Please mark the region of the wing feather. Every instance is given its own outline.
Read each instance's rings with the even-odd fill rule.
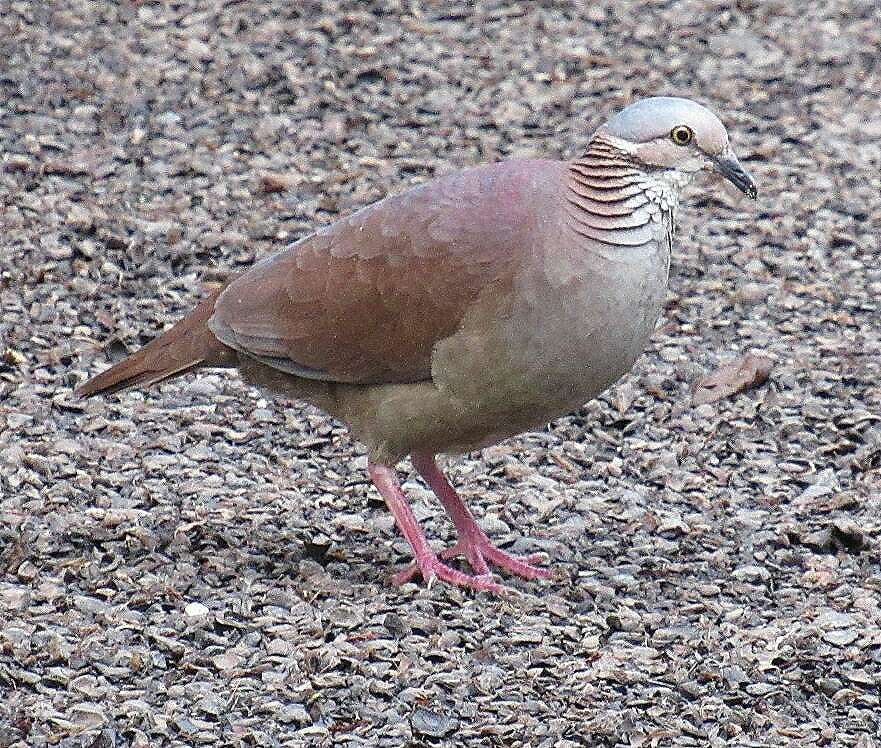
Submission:
[[[469,308],[485,289],[511,288],[519,267],[534,248],[534,228],[543,221],[534,193],[546,191],[561,178],[557,161],[513,161],[467,170],[433,181],[374,204],[261,261],[231,283],[218,299],[209,327],[222,342],[277,369],[306,378],[362,384],[424,381],[431,377],[431,357],[435,344],[456,332]]]

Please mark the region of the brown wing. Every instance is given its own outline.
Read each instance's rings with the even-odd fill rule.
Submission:
[[[281,370],[309,378],[352,383],[390,383],[429,380],[432,350],[437,342],[454,333],[468,309],[484,289],[509,289],[518,266],[533,247],[534,228],[544,220],[534,196],[537,190],[543,193],[558,179],[558,163],[547,161],[511,161],[456,173],[378,202],[262,261],[231,283],[219,298],[209,328],[224,343]]]

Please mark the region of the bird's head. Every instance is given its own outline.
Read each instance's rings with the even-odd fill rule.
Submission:
[[[720,120],[706,107],[687,99],[671,97],[655,97],[639,101],[627,107],[599,128],[594,137],[627,154],[635,162],[650,170],[671,170],[687,175],[706,169],[714,170],[751,198],[758,196],[755,182],[743,168],[731,147],[726,129]]]

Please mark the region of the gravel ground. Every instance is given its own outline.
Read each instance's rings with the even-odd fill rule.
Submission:
[[[879,746],[881,674],[881,334],[879,322],[881,11],[875,2],[658,2],[377,2],[0,0],[0,737],[1,746],[306,745],[657,746]],[[450,474],[497,542],[516,551],[545,550],[561,577],[549,583],[512,582],[522,594],[505,600],[442,586],[391,588],[386,577],[410,555],[366,477],[364,451],[335,423],[300,403],[269,403],[232,376],[211,373],[105,401],[76,402],[71,386],[147,340],[193,305],[207,284],[356,207],[453,168],[515,155],[573,156],[602,117],[637,97],[657,92],[694,96],[721,112],[762,192],[756,205],[723,188],[693,190],[682,217],[667,308],[651,347],[630,376],[601,398],[544,430],[450,462]],[[718,402],[695,405],[691,392],[703,376],[751,351],[772,359],[768,383]],[[452,531],[442,512],[411,474],[409,487],[431,538],[449,541]]]

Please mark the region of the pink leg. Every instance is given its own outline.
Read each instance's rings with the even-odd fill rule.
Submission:
[[[435,577],[454,585],[479,590],[501,593],[505,592],[505,587],[490,580],[489,574],[481,576],[471,576],[457,570],[441,562],[437,555],[433,552],[410,507],[393,470],[387,466],[368,462],[368,472],[373,482],[386,502],[395,519],[400,530],[412,548],[416,561],[415,566],[425,580],[430,584]],[[397,584],[408,580],[397,575],[393,579]]]
[[[494,546],[479,526],[468,508],[437,466],[433,455],[424,453],[414,453],[410,456],[414,466],[440,500],[456,527],[458,538],[456,544],[441,553],[441,557],[446,559],[463,554],[475,572],[480,575],[488,574],[488,563],[528,579],[552,577],[552,572],[532,565],[540,558],[539,554],[524,558],[513,556]],[[403,578],[408,574],[412,576],[418,570],[415,566],[398,575]]]

